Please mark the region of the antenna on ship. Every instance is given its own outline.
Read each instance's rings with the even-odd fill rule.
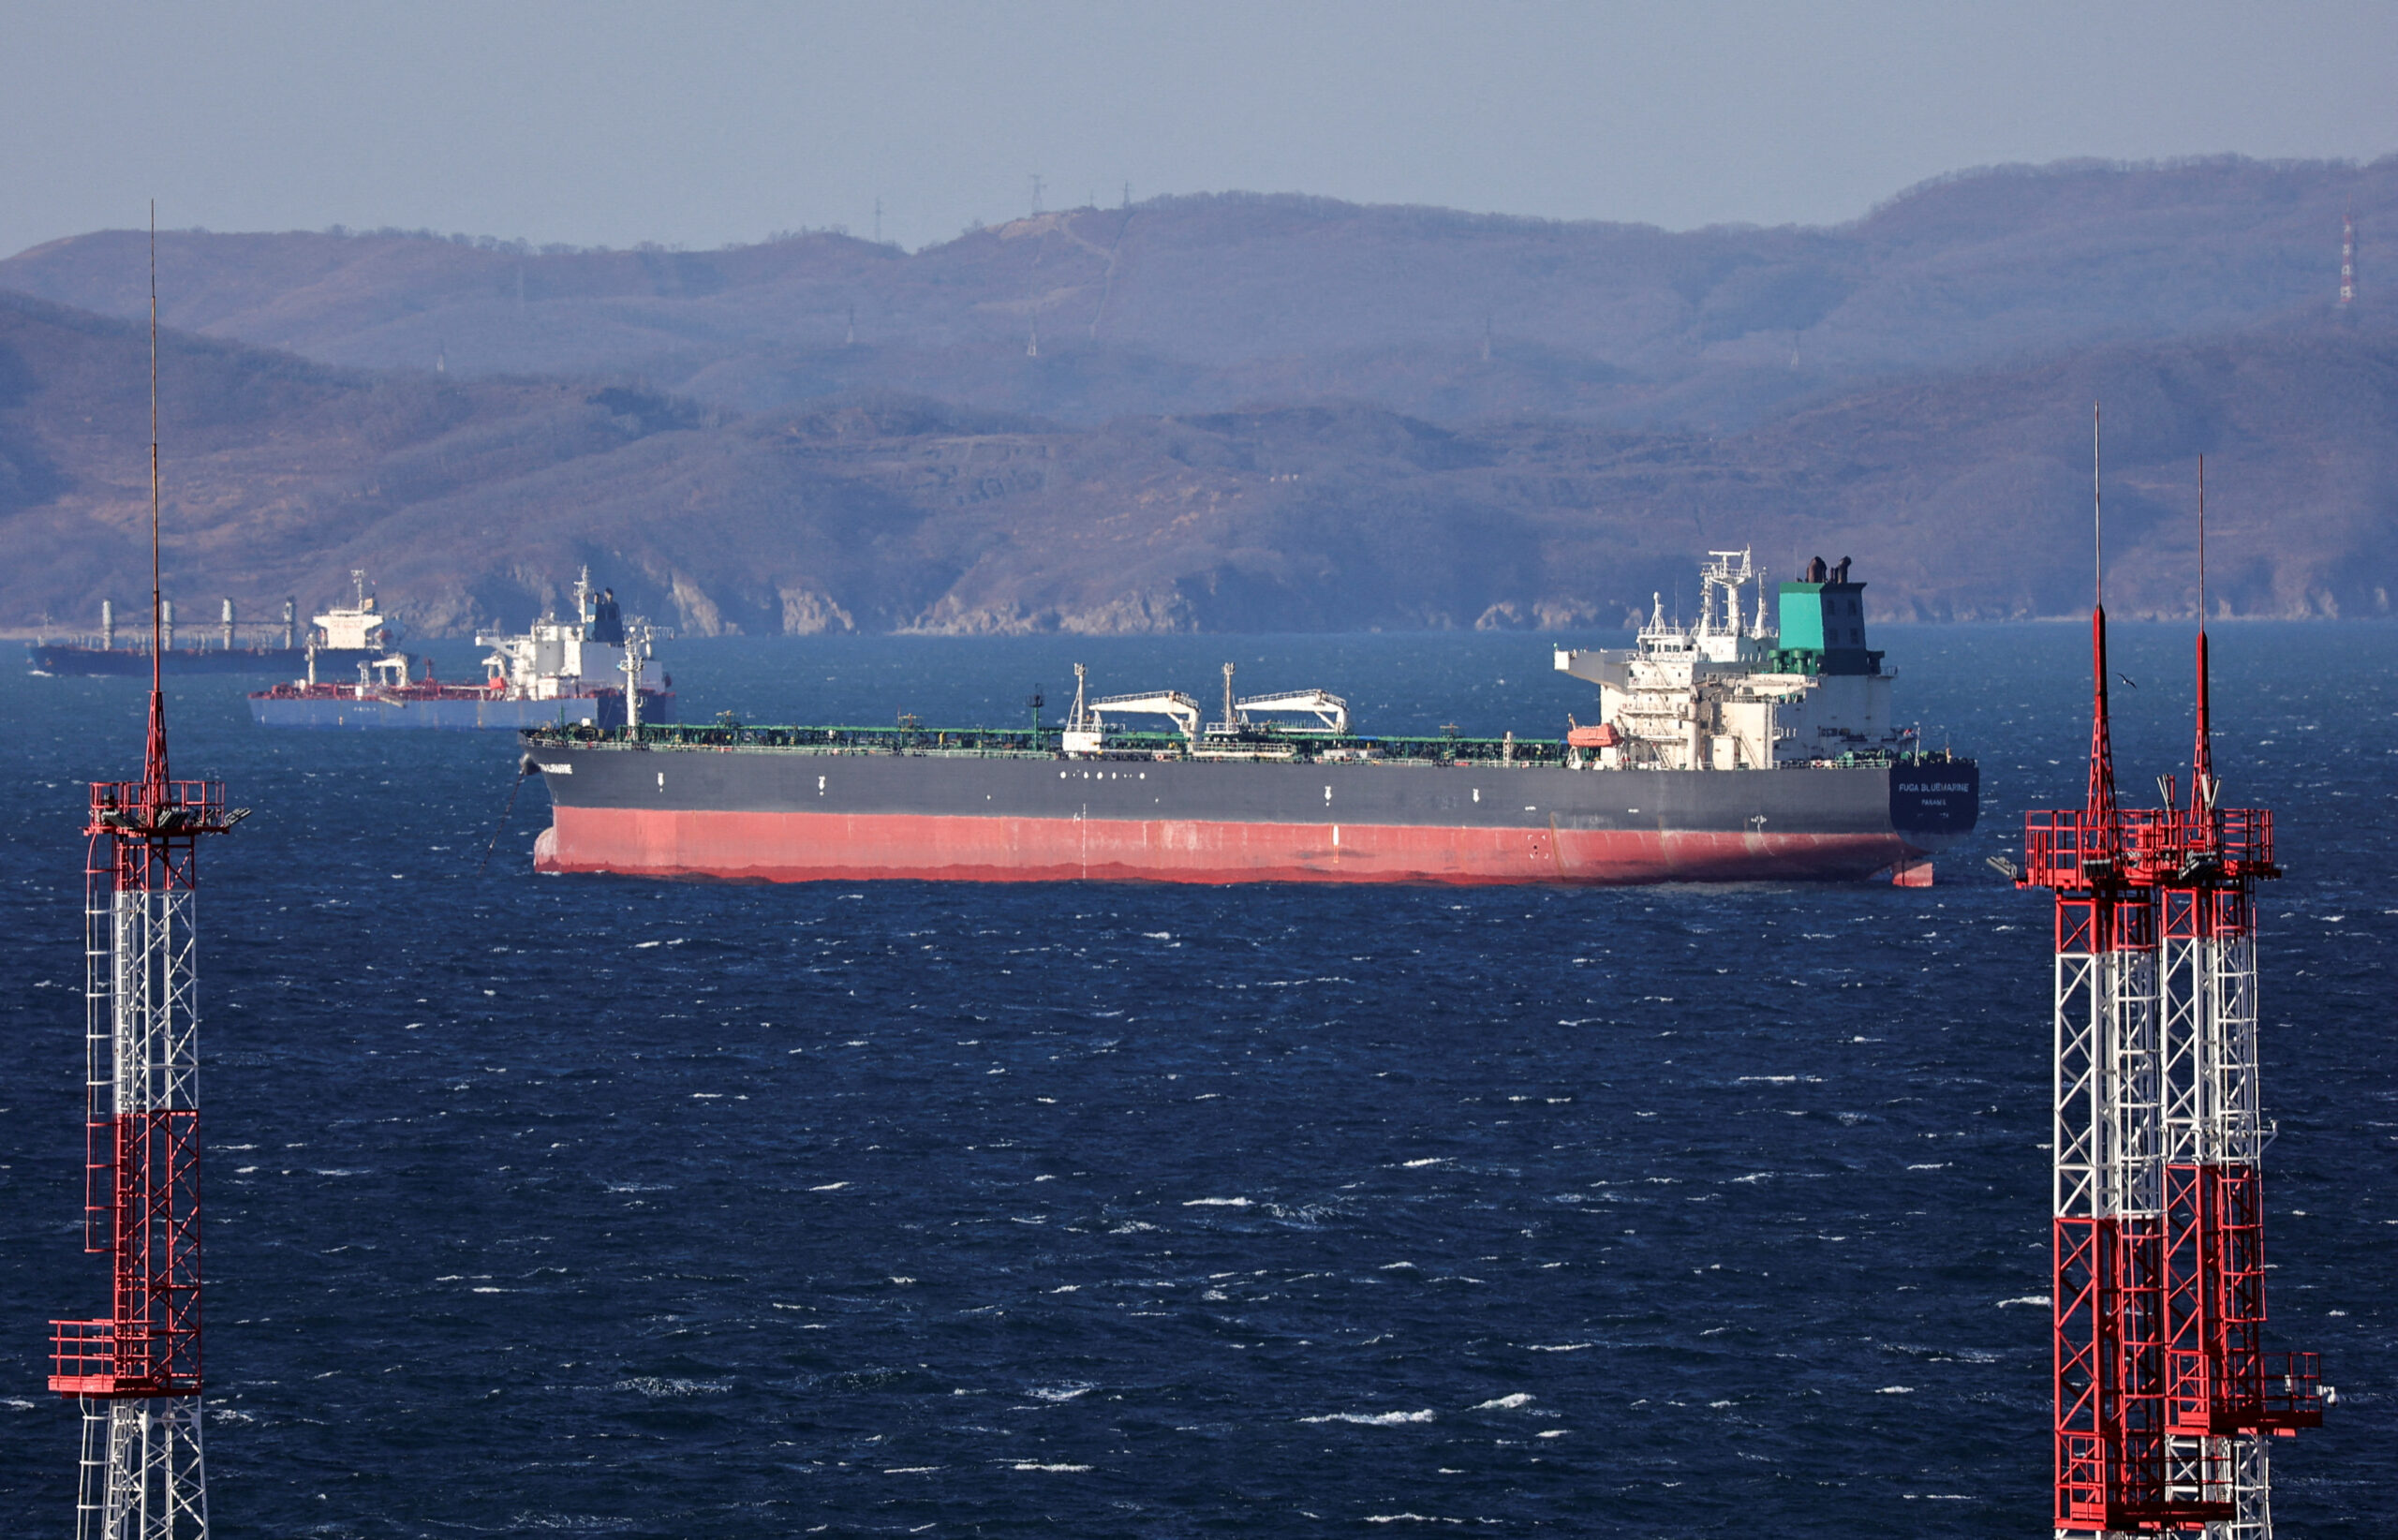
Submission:
[[[1222,664],[1224,714],[1223,723],[1226,733],[1236,732],[1237,722],[1234,694],[1235,663],[1228,660]]]
[[[652,628],[643,616],[633,616],[623,623],[622,656],[619,666],[625,676],[625,712],[628,741],[638,741],[642,725],[641,698],[644,688],[644,666],[653,637]]]

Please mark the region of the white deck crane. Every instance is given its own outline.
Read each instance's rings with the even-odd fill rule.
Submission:
[[[1186,740],[1195,740],[1200,733],[1202,709],[1193,698],[1180,691],[1168,690],[1105,697],[1090,703],[1088,712],[1094,727],[1102,727],[1106,714],[1163,716],[1171,718]]]
[[[1345,700],[1323,689],[1313,688],[1251,697],[1237,701],[1236,707],[1243,724],[1253,715],[1312,714],[1322,725],[1322,730],[1335,735],[1345,735],[1349,727]]]

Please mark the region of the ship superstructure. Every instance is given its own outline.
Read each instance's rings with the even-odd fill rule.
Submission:
[[[1978,811],[1978,772],[1972,761],[1916,751],[1913,735],[1889,727],[1889,676],[1865,646],[1860,587],[1817,564],[1782,590],[1781,627],[1742,619],[1745,589],[1764,586],[1745,552],[1716,554],[1701,623],[1687,630],[1654,617],[1628,652],[1559,652],[1558,667],[1601,684],[1604,722],[1547,736],[1379,735],[1357,732],[1342,698],[1317,687],[1236,697],[1227,664],[1221,720],[1178,689],[1096,694],[1079,665],[1073,709],[1064,723],[940,731],[903,716],[896,727],[570,727],[528,733],[525,768],[545,777],[555,816],[535,848],[540,869],[776,881],[903,878],[999,881],[1620,882],[1864,878],[1881,870],[1912,886],[1931,881],[1930,856],[1973,830]]]
[[[609,690],[621,692],[635,670],[654,657],[655,630],[637,615],[628,622],[611,588],[595,589],[586,565],[571,586],[573,614],[565,619],[546,611],[524,634],[495,630],[478,632],[476,644],[494,649],[483,660],[488,686],[508,700],[548,701],[584,697]],[[652,711],[642,712],[652,720],[664,719]]]
[[[326,654],[386,653],[399,642],[399,630],[379,609],[376,596],[367,593],[365,571],[354,569],[350,573],[355,591],[351,604],[336,605],[310,617],[313,629],[306,649],[314,662]]]
[[[1601,724],[1569,734],[1569,742],[1603,769],[1736,770],[1791,766],[1911,749],[1915,734],[1893,724],[1891,705],[1896,676],[1867,645],[1862,582],[1850,582],[1848,558],[1829,567],[1816,557],[1800,579],[1779,584],[1773,622],[1768,621],[1768,579],[1745,550],[1712,552],[1702,571],[1701,614],[1687,627],[1666,620],[1660,597],[1630,650],[1557,650],[1556,668],[1601,687]]]
[[[386,655],[399,640],[399,629],[368,591],[364,570],[352,570],[353,601],[315,614],[303,637],[299,625],[297,600],[284,599],[280,622],[237,621],[235,600],[225,597],[215,627],[185,627],[179,645],[173,601],[160,599],[156,643],[162,673],[273,673],[301,668],[338,675]],[[36,673],[61,675],[148,675],[151,672],[152,640],[137,636],[120,641],[113,600],[102,600],[98,633],[70,640],[38,640],[29,644],[29,662]]]
[[[477,634],[477,644],[493,649],[482,660],[486,677],[481,685],[440,683],[428,659],[416,678],[414,660],[397,651],[356,663],[356,682],[321,679],[313,660],[307,678],[251,695],[252,718],[263,725],[289,727],[508,729],[567,725],[607,728],[673,720],[672,676],[659,689],[647,682],[658,633],[642,616],[625,617],[611,589],[594,589],[586,566],[572,585],[573,618],[545,613],[523,634],[494,630]],[[360,610],[333,614],[349,623],[373,615],[363,592]]]

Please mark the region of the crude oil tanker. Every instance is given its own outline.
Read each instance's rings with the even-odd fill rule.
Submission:
[[[1972,831],[1978,813],[1978,766],[1945,752],[1928,753],[1889,718],[1894,675],[1866,645],[1860,584],[1817,559],[1800,580],[1779,584],[1776,624],[1769,623],[1767,584],[1745,552],[1712,553],[1699,621],[1685,629],[1654,613],[1629,650],[1556,652],[1558,669],[1599,686],[1601,720],[1556,739],[1374,736],[1353,733],[1342,700],[1319,689],[1234,700],[1227,668],[1223,718],[1207,723],[1196,700],[1177,690],[1087,699],[1080,667],[1073,713],[1062,726],[985,729],[699,726],[556,727],[526,732],[525,769],[545,778],[555,816],[535,845],[538,870],[741,881],[916,880],[1563,883],[1891,879],[1928,885],[1934,854]],[[1126,718],[1165,718],[1164,730],[1127,731]]]

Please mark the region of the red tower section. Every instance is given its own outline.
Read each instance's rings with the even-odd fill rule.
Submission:
[[[83,1410],[77,1533],[79,1540],[206,1540],[208,1526],[201,1418],[201,1275],[197,992],[194,911],[199,839],[229,829],[244,813],[227,809],[221,783],[170,778],[161,682],[155,227],[152,328],[153,675],[141,778],[91,785],[85,894],[86,1250],[111,1257],[111,1310],[105,1318],[53,1322],[52,1390],[78,1398]]]
[[[201,1385],[198,1093],[191,904],[199,837],[231,827],[221,783],[160,780],[92,785],[86,890],[86,1249],[111,1257],[112,1312],[107,1319],[58,1322],[51,1389],[85,1398],[197,1396]]]
[[[2123,809],[2115,795],[2108,703],[2105,612],[2093,607],[2093,748],[2084,807],[2027,813],[2021,886],[2051,889],[2055,899],[2052,1118],[2053,1525],[2059,1533],[2203,1531],[2228,1540],[2267,1540],[2271,1533],[2268,1438],[2320,1424],[2322,1402],[2315,1354],[2266,1355],[2256,993],[2256,882],[2277,876],[2270,811],[2220,807],[2211,751],[2207,638],[2198,637],[2198,723],[2188,804],[2152,809]]]

